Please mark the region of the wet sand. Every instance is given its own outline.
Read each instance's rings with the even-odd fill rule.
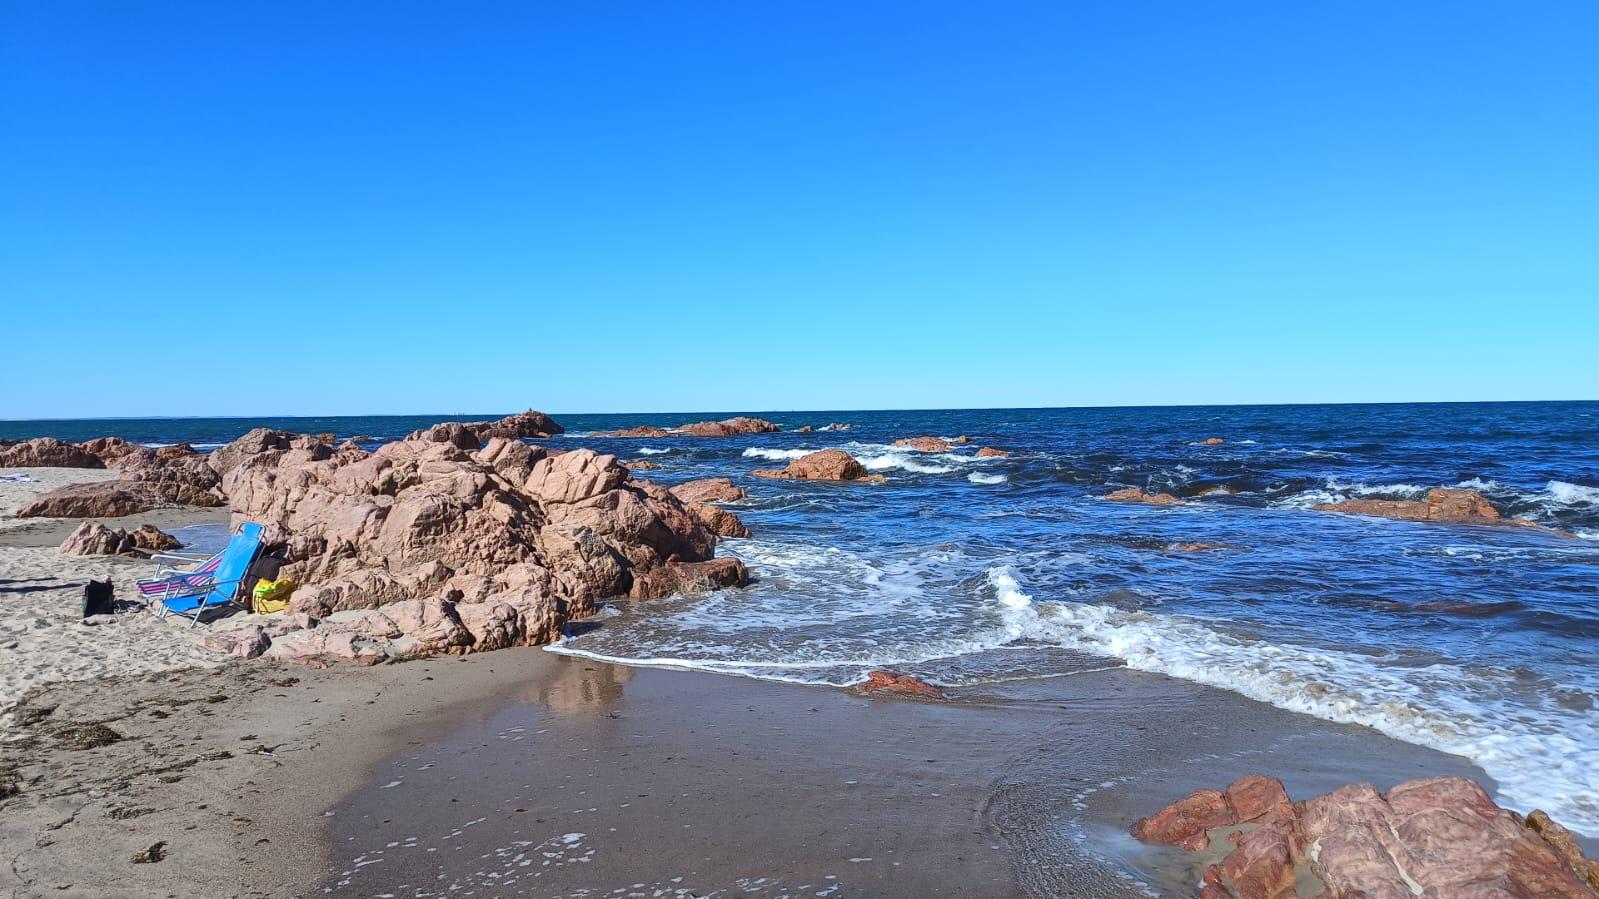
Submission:
[[[526,649],[361,669],[309,671],[259,663],[47,688],[29,702],[55,711],[24,731],[29,740],[0,745],[0,772],[16,766],[23,793],[0,806],[0,896],[419,896],[1130,896],[1186,893],[1201,860],[1177,851],[1140,847],[1124,834],[1134,819],[1198,786],[1217,786],[1250,771],[1282,776],[1296,794],[1365,778],[1383,786],[1426,773],[1482,774],[1457,758],[1275,709],[1215,690],[1119,668],[965,693],[947,704],[855,696],[843,691],[677,671],[633,669]],[[99,720],[126,738],[96,749],[63,749],[56,732]],[[132,855],[164,840],[162,862],[134,864]]]

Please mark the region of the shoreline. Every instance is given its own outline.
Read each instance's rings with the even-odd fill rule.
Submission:
[[[524,896],[591,895],[644,883],[669,895],[774,895],[838,888],[831,895],[1052,895],[1069,884],[1107,898],[1190,884],[1204,857],[1132,842],[1126,827],[1190,789],[1254,772],[1282,777],[1296,793],[1362,779],[1385,785],[1423,774],[1458,773],[1493,783],[1467,761],[1185,682],[1122,668],[960,692],[950,704],[909,701],[725,675],[617,666],[522,647],[484,655],[315,671],[258,662],[43,688],[28,703],[55,710],[27,729],[28,739],[0,744],[0,770],[20,766],[24,790],[0,811],[6,896],[282,896],[333,893],[418,895],[444,881],[504,886],[522,870]],[[91,750],[60,748],[50,734],[86,722],[102,722],[125,738]],[[164,840],[165,860],[134,865],[133,855]]]

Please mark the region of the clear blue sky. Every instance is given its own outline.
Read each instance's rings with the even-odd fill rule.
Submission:
[[[149,3],[6,0],[0,4],[0,315],[4,362],[0,417],[423,412],[537,407],[556,412],[1418,400],[1599,398],[1599,3],[606,3]]]

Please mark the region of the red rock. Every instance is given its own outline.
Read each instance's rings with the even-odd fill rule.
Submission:
[[[466,425],[476,433],[480,440],[485,441],[496,437],[519,440],[529,438],[548,438],[565,432],[563,427],[544,413],[533,410],[529,410],[489,422],[473,422]]]
[[[878,483],[886,480],[883,476],[869,474],[861,463],[844,451],[836,449],[828,449],[806,455],[790,462],[784,470],[766,469],[753,471],[752,475],[765,478],[834,481],[856,481]]]
[[[1312,507],[1318,511],[1382,517],[1407,520],[1462,524],[1500,524],[1500,514],[1481,494],[1473,490],[1449,488],[1431,488],[1423,500],[1349,500]]]
[[[1149,493],[1134,487],[1130,487],[1114,491],[1101,498],[1105,500],[1117,502],[1165,506],[1186,504],[1184,501],[1171,494],[1163,492]]]
[[[77,445],[82,449],[97,457],[107,466],[136,449],[137,446],[117,437],[100,437]]]
[[[31,467],[83,468],[97,469],[106,467],[101,458],[87,449],[52,438],[37,438],[12,444],[0,450],[0,468]]]
[[[139,556],[143,555],[134,544],[127,531],[119,528],[113,529],[97,522],[84,522],[68,536],[58,549],[61,554],[85,556],[96,555],[120,555]]]
[[[1595,899],[1594,867],[1567,832],[1538,812],[1524,821],[1516,814],[1498,807],[1473,780],[1455,777],[1412,780],[1380,794],[1367,784],[1349,785],[1294,806],[1275,780],[1247,776],[1230,786],[1227,795],[1201,790],[1137,824],[1133,835],[1146,840],[1175,843],[1194,850],[1208,845],[1203,830],[1237,823],[1236,810],[1259,815],[1233,838],[1236,848],[1204,874],[1203,897],[1293,897],[1294,865],[1301,865],[1322,882],[1326,895],[1370,899],[1411,899],[1415,896],[1467,899],[1551,897],[1558,899]]]
[[[223,503],[218,487],[221,480],[206,458],[198,455],[184,445],[159,449],[137,448],[112,463],[120,473],[120,481],[147,485],[159,495],[164,503],[205,507],[217,507]]]
[[[855,691],[868,695],[883,692],[943,700],[947,698],[941,689],[919,678],[889,670],[875,670],[868,673],[866,681],[855,686]]]
[[[170,504],[153,485],[117,480],[103,482],[71,484],[40,495],[21,507],[15,514],[20,518],[43,517],[68,518],[110,518],[140,513]]]
[[[623,463],[630,471],[645,470],[658,470],[661,466],[654,462],[643,459],[627,461]]]
[[[1203,445],[1210,446],[1214,446],[1223,445],[1225,442],[1221,437],[1211,437],[1202,441]]]
[[[781,430],[778,425],[762,419],[741,416],[719,421],[711,421],[686,424],[680,427],[681,432],[691,436],[704,437],[717,437],[776,432]]]
[[[262,427],[251,430],[242,436],[209,454],[209,464],[219,475],[224,475],[250,457],[272,450],[286,450],[291,448],[291,441],[295,435],[288,432]]]
[[[464,652],[557,639],[569,618],[592,614],[596,600],[606,596],[653,595],[748,579],[737,560],[713,558],[717,538],[687,506],[660,485],[632,479],[614,457],[581,450],[552,454],[509,437],[492,437],[476,452],[426,436],[388,443],[374,452],[274,448],[247,457],[222,477],[220,486],[236,516],[268,525],[268,542],[285,552],[284,573],[300,585],[291,598],[290,611],[320,618],[338,616],[339,627],[375,644],[387,657]],[[318,644],[302,652],[292,647],[282,652],[320,659],[341,655]],[[489,604],[488,608],[465,610],[468,604]]]
[[[605,432],[597,432],[594,436],[600,437],[623,438],[664,438],[673,436],[671,432],[666,429],[658,427],[641,425],[635,427]]]
[[[954,444],[944,438],[933,436],[921,436],[919,437],[895,439],[891,445],[895,446],[913,449],[919,452],[948,452]]]
[[[980,458],[1008,458],[1013,454],[1009,451],[984,446],[978,449],[975,455]]]
[[[752,534],[736,514],[711,504],[689,501],[684,505],[711,531],[721,537],[736,538],[748,538]]]
[[[1209,844],[1208,830],[1237,824],[1236,817],[1224,794],[1213,789],[1200,789],[1149,817],[1137,821],[1131,833],[1139,840],[1180,846],[1191,851],[1206,848]]]
[[[182,543],[176,538],[151,524],[144,524],[129,533],[129,538],[135,547],[141,550],[153,552],[163,552],[182,548]]]
[[[252,625],[237,629],[208,634],[202,638],[202,646],[209,650],[242,659],[253,659],[263,654],[272,643],[264,627]]]
[[[748,493],[742,488],[737,486],[728,478],[705,478],[686,482],[670,488],[671,493],[680,500],[686,502],[737,502],[745,499]]]

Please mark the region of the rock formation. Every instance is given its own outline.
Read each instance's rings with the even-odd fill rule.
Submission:
[[[528,438],[545,438],[564,433],[564,428],[544,413],[532,410],[492,421],[468,422],[445,422],[412,433],[407,440],[419,439],[451,444],[466,450],[476,450],[484,443],[494,438],[517,440]]]
[[[753,536],[736,514],[712,504],[688,501],[683,504],[712,532],[722,537],[739,538],[747,538]]]
[[[1009,451],[986,446],[978,449],[975,455],[980,458],[1008,458],[1013,454]]]
[[[706,478],[686,482],[670,488],[672,493],[683,502],[736,502],[744,500],[747,495],[744,489],[735,485],[729,478]]]
[[[42,494],[20,508],[17,517],[95,518],[124,516],[172,505],[216,507],[224,503],[217,489],[220,479],[207,458],[196,453],[186,445],[159,448],[133,447],[116,457],[110,466],[120,472],[117,480],[72,484]]]
[[[80,446],[64,442],[54,438],[45,437],[12,443],[0,450],[0,468],[30,467],[81,468],[105,468],[105,462],[93,452]]]
[[[778,425],[762,419],[740,416],[719,421],[711,421],[686,424],[679,429],[684,434],[699,437],[717,437],[776,432],[782,430]]]
[[[752,475],[765,478],[863,482],[880,483],[886,480],[882,475],[869,474],[859,461],[842,450],[828,449],[806,455],[792,461],[783,469],[765,469],[753,471]]]
[[[623,438],[664,438],[673,436],[672,432],[666,429],[658,427],[641,425],[635,427],[606,432],[597,432],[594,436],[600,437]]]
[[[834,432],[847,431],[852,429],[852,425],[848,423],[831,423],[820,428],[819,431],[830,432]]]
[[[1150,493],[1135,487],[1130,487],[1114,491],[1101,498],[1108,501],[1164,506],[1185,504],[1184,501],[1173,495],[1165,492]]]
[[[131,531],[120,528],[111,528],[97,522],[84,522],[60,545],[59,552],[71,555],[117,555],[142,557],[152,552],[162,552],[180,548],[182,544],[174,537],[149,524],[145,524]]]
[[[630,460],[623,463],[630,471],[637,470],[658,470],[660,465],[646,459],[640,459],[636,460]]]
[[[1320,880],[1325,896],[1410,899],[1416,896],[1464,899],[1552,897],[1559,899],[1594,899],[1599,889],[1599,868],[1583,856],[1572,835],[1539,811],[1525,819],[1496,805],[1474,781],[1454,776],[1404,782],[1382,795],[1367,784],[1350,785],[1301,803],[1292,803],[1279,781],[1248,775],[1221,791],[1201,789],[1133,826],[1135,838],[1198,850],[1208,847],[1213,829],[1241,827],[1229,837],[1235,848],[1203,872],[1201,899],[1288,899],[1295,896],[1296,865]]]
[[[855,686],[855,691],[868,695],[883,692],[941,700],[946,699],[944,692],[940,689],[919,678],[889,670],[875,670],[868,673],[866,681]]]
[[[1441,523],[1479,525],[1509,525],[1529,527],[1543,527],[1525,519],[1504,519],[1483,495],[1475,490],[1437,487],[1429,490],[1423,500],[1355,499],[1313,506],[1315,511],[1382,517],[1394,519]]]
[[[1223,445],[1225,442],[1223,438],[1217,437],[1211,437],[1202,441],[1202,445],[1209,446],[1216,446]]]
[[[457,445],[462,431],[446,424],[368,452],[347,444],[334,451],[325,445],[257,439],[253,445],[269,447],[241,459],[222,478],[221,489],[237,517],[267,524],[267,541],[287,559],[282,572],[301,585],[291,597],[290,611],[321,620],[315,627],[273,638],[267,655],[314,665],[337,659],[366,664],[397,656],[468,652],[556,640],[567,620],[592,613],[596,600],[614,596],[651,597],[744,584],[748,574],[738,560],[712,558],[717,538],[693,510],[660,485],[632,479],[615,457],[581,449],[555,454],[512,437],[493,436],[476,452]]]
[[[934,436],[920,436],[918,437],[897,439],[893,441],[892,446],[914,449],[919,452],[948,452],[953,446],[966,444],[970,442],[970,437],[960,436],[952,440]]]

